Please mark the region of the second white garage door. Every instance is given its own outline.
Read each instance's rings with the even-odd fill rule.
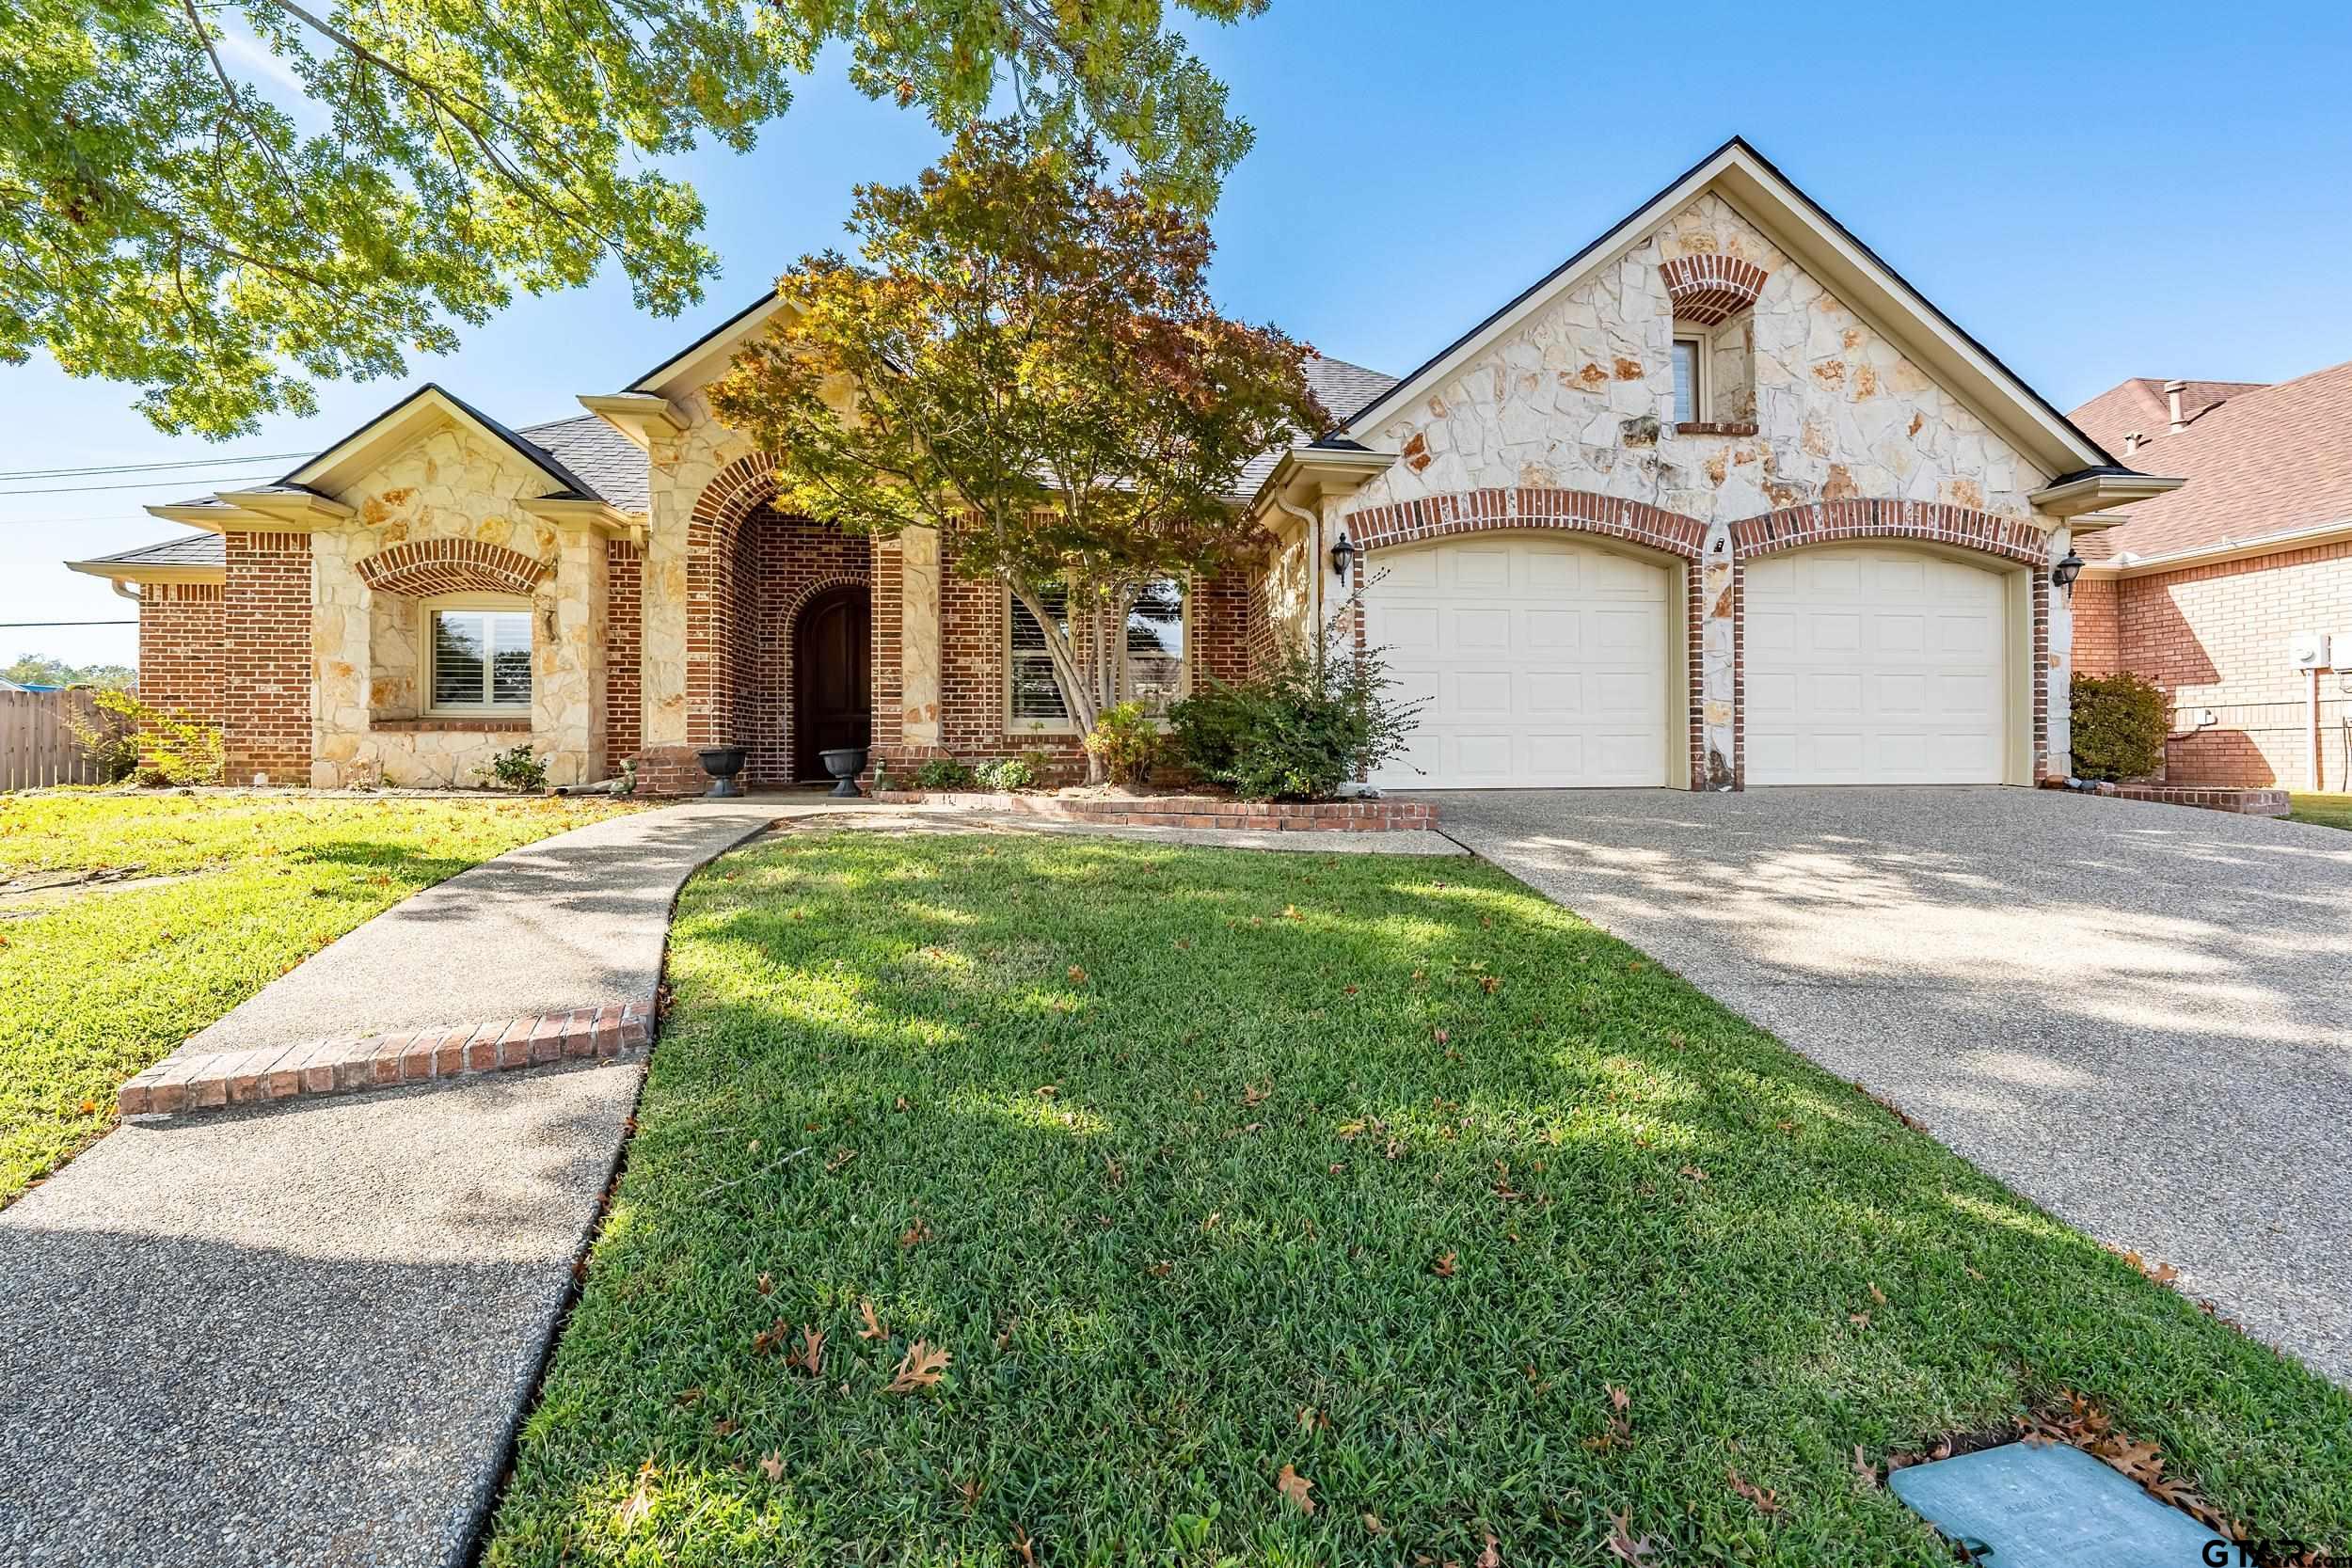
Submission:
[[[1424,702],[1408,753],[1382,769],[1372,782],[1389,787],[1640,786],[1666,784],[1669,597],[1667,571],[1640,559],[1566,540],[1516,534],[1382,551],[1369,559],[1365,601],[1368,641],[1384,650],[1402,697]]]
[[[1825,547],[1753,561],[1745,571],[1745,746],[1749,784],[1995,784],[2004,782],[2009,721],[2008,585],[2004,576],[1914,548]]]

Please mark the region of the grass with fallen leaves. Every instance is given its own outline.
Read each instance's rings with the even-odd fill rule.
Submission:
[[[118,1086],[320,947],[390,905],[494,854],[612,814],[612,801],[136,795],[63,792],[0,796],[0,882],[17,890],[0,893],[0,1204],[5,1204],[113,1124]]]
[[[613,1207],[496,1518],[490,1563],[869,1564],[1950,1563],[1950,1552],[1883,1488],[1880,1463],[1946,1433],[2004,1427],[2076,1391],[2163,1460],[2165,1476],[2265,1535],[2352,1544],[2352,1400],[2042,1213],[1629,948],[1476,862],[1196,850],[1063,837],[801,836],[727,857],[689,886],[674,930],[669,1014]]]
[[[2289,819],[2342,829],[2352,829],[2352,794],[2309,793],[2296,792],[2290,795],[2291,811]]]

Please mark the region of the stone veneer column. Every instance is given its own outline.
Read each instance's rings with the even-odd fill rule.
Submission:
[[[1692,781],[1692,789],[1731,789],[1740,787],[1738,724],[1739,685],[1738,563],[1728,524],[1720,520],[1708,525],[1696,568],[1701,578],[1700,673],[1700,722],[1699,772]]]
[[[534,599],[533,738],[548,763],[551,784],[593,783],[605,767],[608,558],[605,536],[587,528],[563,530],[555,572]]]
[[[2074,626],[2070,591],[2049,590],[2047,610],[2047,655],[2043,669],[2034,671],[2034,678],[2045,685],[2046,777],[2064,778],[2071,775],[2071,682],[2073,667]],[[2059,523],[2049,533],[2049,562],[2054,566],[2071,548],[2071,528]]]
[[[901,576],[900,666],[901,744],[933,749],[941,744],[942,648],[940,555],[936,530],[911,526],[898,538]]]
[[[653,470],[648,528],[641,571],[641,748],[681,747],[688,742],[686,672],[690,523],[692,506],[718,466],[703,453],[688,457],[686,437],[658,429],[650,441],[649,459]]]

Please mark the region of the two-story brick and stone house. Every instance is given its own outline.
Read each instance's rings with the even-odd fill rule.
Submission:
[[[2026,783],[2064,767],[2068,614],[2050,570],[2107,508],[2172,487],[2113,461],[1743,143],[1732,141],[1402,381],[1326,358],[1311,371],[1336,426],[1255,465],[1232,500],[1264,524],[1263,558],[1210,580],[1172,584],[1129,631],[1131,687],[1156,699],[1248,670],[1359,594],[1358,625],[1425,708],[1412,756],[1376,783],[1439,786]],[[575,418],[513,429],[430,385],[271,484],[151,509],[202,533],[75,565],[139,595],[142,695],[220,721],[232,781],[464,783],[490,753],[528,740],[562,783],[606,777],[631,757],[652,788],[698,787],[695,747],[742,744],[756,784],[817,777],[816,749],[868,741],[883,758],[1073,751],[1035,634],[1001,585],[959,572],[953,537],[859,538],[773,508],[770,459],[709,414],[704,388],[781,305],[767,299]]]

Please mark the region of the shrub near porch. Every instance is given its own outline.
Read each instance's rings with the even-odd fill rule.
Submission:
[[[2257,1534],[2352,1544],[2352,1400],[2161,1289],[1625,946],[1482,863],[1203,851],[1061,838],[839,834],[736,854],[688,887],[674,933],[669,1015],[609,1225],[522,1442],[486,1557],[491,1563],[1606,1563],[1613,1535],[1659,1562],[1948,1564],[1949,1550],[1858,1467],[2079,1388]]]

